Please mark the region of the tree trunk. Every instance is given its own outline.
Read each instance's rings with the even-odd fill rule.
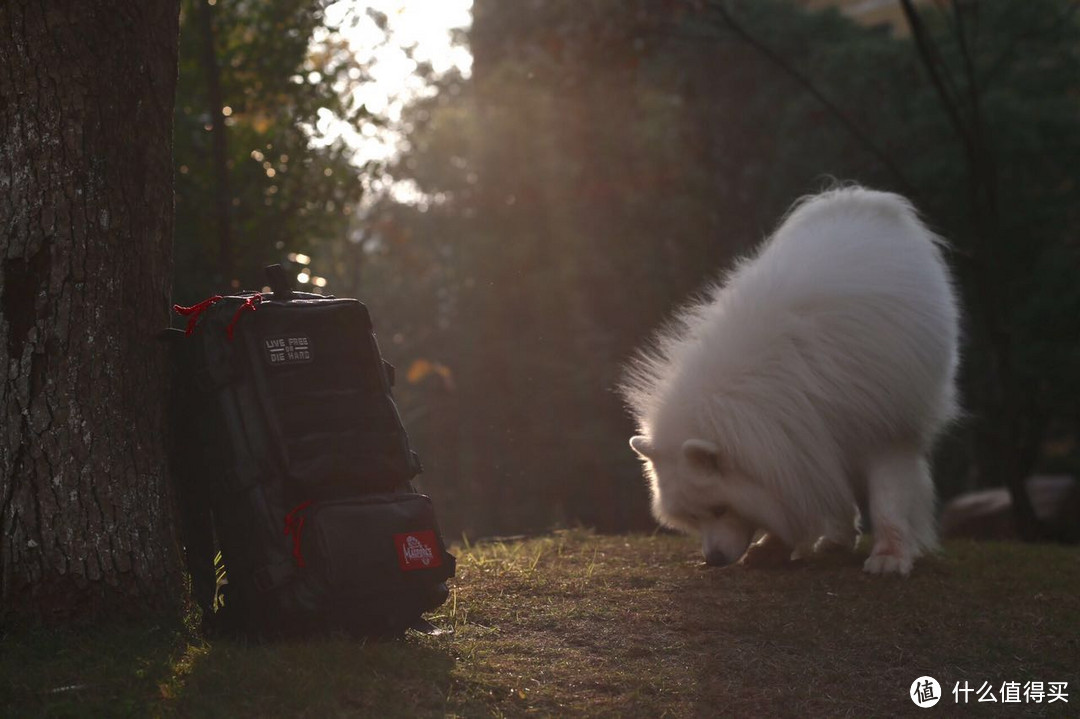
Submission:
[[[163,440],[165,355],[154,334],[167,325],[173,221],[172,117],[177,70],[178,0],[142,0],[133,3],[6,0],[0,6],[0,618],[57,621],[135,614],[175,607],[179,596],[179,572],[166,479]]]

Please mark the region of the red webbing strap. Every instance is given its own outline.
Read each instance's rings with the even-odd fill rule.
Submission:
[[[244,303],[238,308],[231,321],[226,328],[226,333],[229,341],[233,341],[235,327],[243,313],[248,310],[253,311],[257,310],[257,306],[262,300],[262,293],[255,293],[245,299]]]
[[[301,548],[301,534],[306,518],[299,513],[312,504],[312,500],[308,500],[299,504],[295,507],[285,516],[284,523],[284,535],[288,536],[292,533],[293,541],[293,555],[296,566],[301,568],[305,567],[305,562],[302,555]]]
[[[192,334],[196,326],[199,316],[207,309],[214,304],[223,298],[219,294],[206,299],[201,302],[189,307],[184,307],[174,303],[173,310],[181,315],[189,317],[185,333],[188,336]]]

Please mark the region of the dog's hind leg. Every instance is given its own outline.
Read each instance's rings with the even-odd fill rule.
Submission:
[[[910,572],[915,559],[926,549],[934,546],[934,492],[928,465],[921,452],[915,449],[898,450],[873,457],[867,471],[870,517],[874,538],[873,550],[864,565],[864,571],[877,574],[894,573],[906,575]]]

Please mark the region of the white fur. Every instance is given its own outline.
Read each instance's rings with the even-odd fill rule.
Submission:
[[[959,350],[958,307],[938,240],[920,221],[913,207],[900,196],[849,186],[797,202],[773,237],[659,334],[655,348],[638,356],[622,389],[641,431],[631,444],[646,460],[656,518],[666,525],[702,533],[705,557],[716,564],[734,561],[747,549],[755,529],[763,529],[795,548],[811,547],[820,537],[851,544],[860,506],[869,511],[876,542],[865,567],[869,572],[909,572],[916,556],[936,546],[934,492],[926,457],[937,433],[957,412],[954,386]]]

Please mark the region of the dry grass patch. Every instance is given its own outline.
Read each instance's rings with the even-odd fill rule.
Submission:
[[[939,679],[948,694],[939,706],[957,712],[950,689],[958,681],[999,686],[1005,681],[1069,681],[1076,695],[1070,705],[1009,705],[996,710],[1009,716],[1072,715],[1080,696],[1080,553],[1074,548],[1004,544],[950,544],[942,555],[922,561],[911,578],[872,577],[860,572],[863,556],[829,556],[777,570],[706,569],[692,540],[671,536],[601,537],[575,531],[529,541],[478,546],[464,553],[455,590],[455,652],[464,660],[455,668],[455,680],[467,681],[473,698],[484,702],[494,713],[581,716],[891,716],[921,713],[906,696],[912,680],[926,673]],[[964,708],[965,713],[994,713],[986,704]]]

